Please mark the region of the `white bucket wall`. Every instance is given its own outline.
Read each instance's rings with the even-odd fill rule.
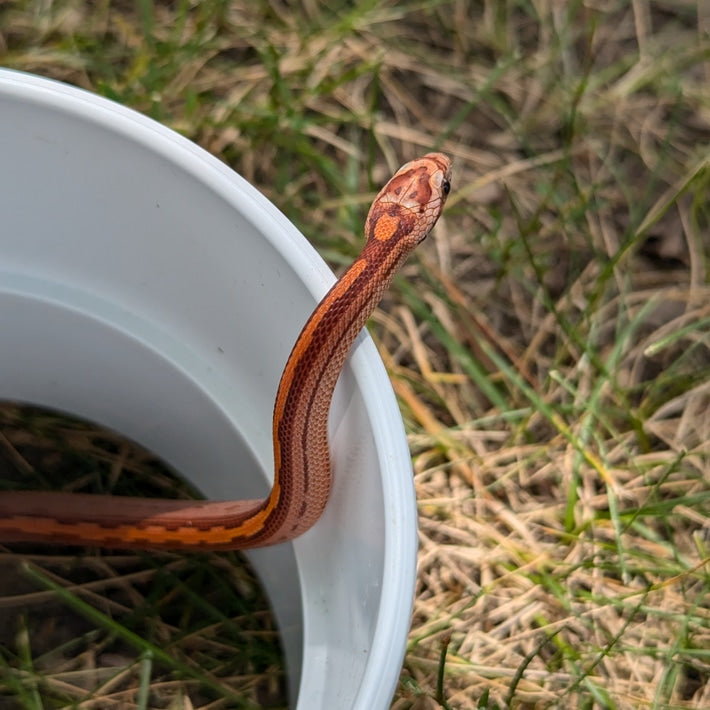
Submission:
[[[126,108],[63,84],[20,73],[0,71],[0,397],[57,408],[113,428],[157,453],[209,498],[249,498],[266,494],[272,474],[271,411],[281,369],[303,322],[334,278],[301,234],[265,198],[221,162],[168,129]],[[386,373],[369,338],[361,334],[337,389],[330,421],[335,478],[332,496],[321,521],[297,542],[249,553],[271,600],[284,641],[292,705],[302,710],[387,709],[399,674],[408,631],[416,565],[416,517],[409,455],[399,412]]]

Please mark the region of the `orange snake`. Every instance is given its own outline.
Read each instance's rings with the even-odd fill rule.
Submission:
[[[374,199],[366,220],[366,243],[360,255],[320,302],[304,326],[286,363],[276,395],[273,417],[274,480],[270,494],[264,500],[206,501],[151,499],[73,493],[16,491],[0,493],[0,540],[92,545],[117,548],[205,550],[254,548],[291,540],[310,528],[319,518],[329,495],[331,479],[327,433],[327,419],[334,388],[350,348],[405,258],[426,236],[439,217],[450,188],[451,169],[448,157],[432,152],[401,167]]]

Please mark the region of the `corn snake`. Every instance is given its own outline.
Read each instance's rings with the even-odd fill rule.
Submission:
[[[327,431],[327,419],[334,388],[352,344],[407,255],[425,238],[440,216],[450,188],[451,168],[448,157],[432,152],[401,167],[377,195],[370,208],[365,224],[366,244],[358,257],[320,302],[304,326],[287,361],[278,389],[273,412],[274,483],[268,496],[262,500],[196,501],[132,498],[75,493],[12,491],[0,494],[0,541],[32,541],[140,549],[246,549],[289,541],[309,529],[319,519],[329,496],[331,478]]]

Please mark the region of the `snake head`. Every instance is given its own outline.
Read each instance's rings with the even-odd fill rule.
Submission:
[[[384,244],[393,240],[406,242],[405,246],[412,248],[424,239],[439,218],[450,189],[451,173],[451,163],[448,157],[440,153],[429,153],[402,166],[382,189],[371,206],[366,223],[366,236]]]

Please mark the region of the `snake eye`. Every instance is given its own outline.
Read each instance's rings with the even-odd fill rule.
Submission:
[[[444,180],[442,184],[442,190],[445,195],[448,195],[450,191],[450,187],[451,187],[450,183],[448,180]]]

